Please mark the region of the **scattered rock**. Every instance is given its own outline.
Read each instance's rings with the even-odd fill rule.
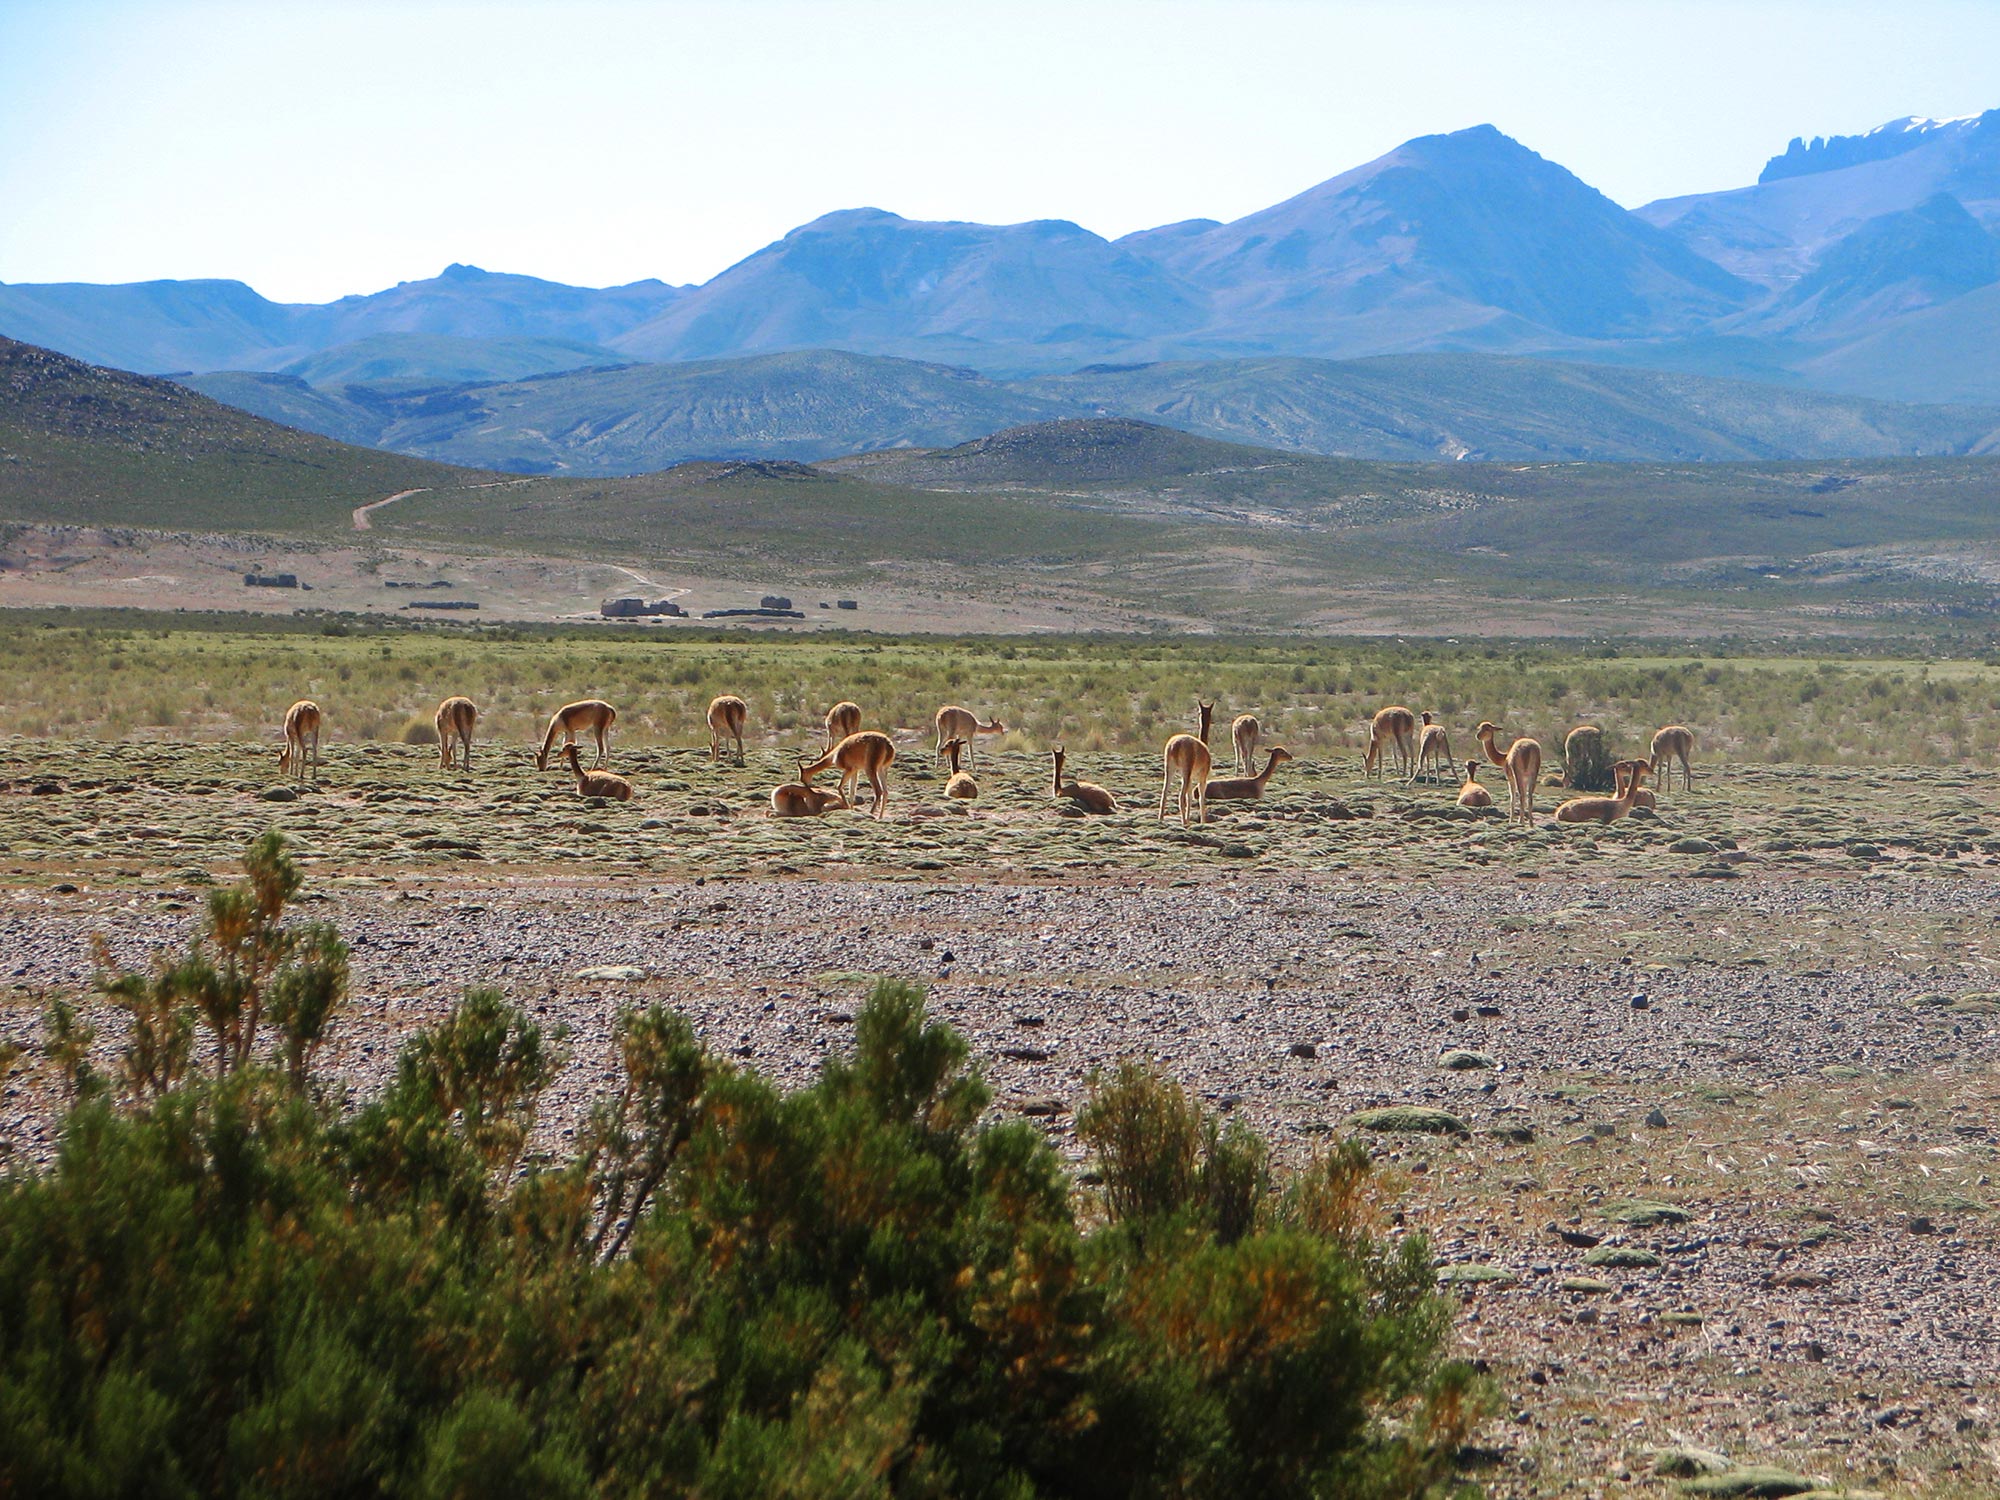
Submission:
[[[646,979],[648,970],[636,965],[599,965],[577,971],[573,977],[579,981],[592,982],[633,982]]]
[[[1650,1128],[1658,1129],[1667,1128],[1669,1124],[1668,1117],[1662,1109],[1656,1106],[1647,1113],[1643,1121],[1644,1125]]]
[[[1686,855],[1707,855],[1715,852],[1715,845],[1704,839],[1698,837],[1688,836],[1677,840],[1668,846],[1669,852]]]
[[[1291,1045],[1288,1050],[1288,1055],[1294,1058],[1310,1060],[1317,1058],[1317,1048],[1315,1044],[1310,1042],[1298,1042]]]
[[[260,799],[268,802],[285,803],[297,801],[299,795],[296,788],[286,785],[277,785],[266,788],[258,794]]]

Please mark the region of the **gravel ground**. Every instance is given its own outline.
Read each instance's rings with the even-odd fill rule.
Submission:
[[[1982,950],[1997,892],[1990,880],[1907,881],[1762,873],[1727,882],[1453,873],[1422,881],[1208,869],[1191,878],[1116,875],[1088,883],[889,883],[863,880],[505,881],[457,872],[336,888],[307,909],[337,921],[353,946],[354,1004],[329,1053],[363,1090],[384,1076],[397,1036],[439,1015],[465,983],[492,982],[570,1035],[574,1058],[543,1121],[543,1147],[556,1151],[590,1097],[609,1082],[608,1022],[621,1004],[660,998],[689,1012],[712,1045],[793,1084],[829,1050],[844,1047],[866,975],[900,975],[930,984],[934,1012],[969,1035],[1004,1112],[1030,1113],[1079,1161],[1068,1125],[1094,1067],[1124,1056],[1154,1057],[1217,1108],[1243,1115],[1298,1160],[1370,1105],[1421,1103],[1452,1111],[1467,1137],[1373,1136],[1399,1190],[1398,1221],[1430,1232],[1441,1262],[1511,1279],[1462,1284],[1461,1346],[1492,1369],[1508,1407],[1467,1460],[1496,1495],[1660,1493],[1642,1450],[1684,1441],[1896,1493],[1981,1494],[2000,1482],[1992,1392],[2000,1388],[1999,1302],[2000,1024],[1976,996],[2000,987]],[[33,1041],[43,995],[88,983],[88,935],[103,932],[123,963],[182,940],[199,892],[14,890],[0,896],[0,1035]],[[10,1085],[0,1129],[29,1160],[50,1148],[45,1096],[33,1074]],[[1594,1241],[1651,1252],[1658,1266],[1594,1269],[1583,1257]],[[1621,1199],[1664,1200],[1680,1213],[1650,1228],[1617,1222]],[[1439,1057],[1454,1047],[1485,1054],[1496,1066],[1446,1070]],[[634,965],[638,979],[585,980],[582,969]]]

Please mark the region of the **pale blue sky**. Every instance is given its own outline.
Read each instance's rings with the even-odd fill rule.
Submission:
[[[281,300],[321,300],[433,274],[453,259],[593,286],[642,278],[698,282],[818,213],[867,204],[926,219],[1069,218],[1107,236],[1186,217],[1238,217],[1384,152],[1410,136],[1490,122],[1624,203],[1745,184],[1792,135],[1857,132],[1904,114],[1955,116],[2000,106],[2000,4],[1993,0],[1402,0],[1379,4],[1270,0],[1062,3],[740,0],[735,3],[427,3],[423,1],[0,0],[0,281],[236,277]]]

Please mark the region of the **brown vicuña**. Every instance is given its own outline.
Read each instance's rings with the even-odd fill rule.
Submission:
[[[861,731],[846,737],[814,761],[799,765],[800,784],[809,785],[811,776],[832,767],[840,774],[840,796],[849,807],[853,806],[859,780],[865,774],[874,793],[871,815],[878,819],[884,816],[887,797],[885,773],[896,757],[895,747],[887,735],[878,731]]]
[[[1065,748],[1059,744],[1052,747],[1053,769],[1053,797],[1070,800],[1088,814],[1109,814],[1118,811],[1116,800],[1107,789],[1097,784],[1073,778],[1065,782],[1064,778]]]
[[[1433,723],[1431,714],[1426,712],[1421,715],[1422,720],[1415,759],[1408,781],[1413,784],[1428,768],[1435,779],[1441,779],[1446,769],[1452,765],[1453,759],[1448,733],[1443,726]]]
[[[594,736],[598,750],[597,767],[601,768],[608,763],[608,736],[617,716],[615,708],[603,700],[585,699],[560,707],[551,718],[536,759],[537,770],[546,769],[549,757],[559,736],[566,747],[575,746],[579,734],[587,732]]]
[[[1619,792],[1614,797],[1591,796],[1569,799],[1558,806],[1554,814],[1557,821],[1570,824],[1592,822],[1607,824],[1625,817],[1634,805],[1640,779],[1646,773],[1642,762],[1619,762],[1620,768],[1629,768],[1629,774],[1618,774]]]
[[[862,712],[858,704],[844,700],[833,705],[828,711],[825,717],[826,746],[830,747],[847,736],[859,731],[861,727]]]
[[[1532,826],[1534,815],[1534,799],[1542,761],[1541,745],[1533,739],[1517,738],[1504,754],[1495,746],[1494,737],[1502,731],[1489,721],[1483,721],[1475,732],[1490,761],[1505,770],[1510,790],[1509,820],[1518,817]]]
[[[946,796],[961,799],[977,798],[979,791],[977,783],[971,775],[960,768],[960,756],[969,743],[961,738],[953,738],[945,747],[949,757],[950,772],[944,791]]]
[[[1261,735],[1261,724],[1255,715],[1246,713],[1236,717],[1231,724],[1231,736],[1239,770],[1248,775],[1253,772]]]
[[[1393,752],[1398,774],[1406,773],[1414,756],[1417,717],[1408,707],[1394,705],[1378,710],[1371,721],[1369,742],[1364,759],[1364,775],[1371,777],[1380,769],[1387,773],[1382,757],[1385,746]]]
[[[1212,759],[1209,747],[1193,734],[1181,733],[1170,738],[1163,750],[1163,783],[1159,812],[1159,819],[1165,820],[1169,793],[1176,775],[1180,778],[1179,809],[1184,828],[1190,824],[1190,808],[1198,809],[1200,823],[1207,822],[1206,792],[1212,769]]]
[[[469,771],[473,737],[478,711],[472,700],[464,696],[451,696],[442,701],[436,712],[434,724],[438,736],[441,767],[448,770],[462,768]]]
[[[1261,798],[1276,765],[1295,759],[1288,749],[1280,746],[1269,749],[1267,763],[1262,772],[1252,776],[1212,779],[1207,782],[1204,793],[1204,801],[1251,799]]]
[[[939,709],[935,717],[937,736],[936,752],[941,757],[946,754],[946,746],[951,739],[959,739],[965,742],[967,762],[976,769],[976,736],[983,734],[997,735],[1006,733],[1005,725],[997,718],[982,724],[973,712],[959,705],[948,705]]]
[[[285,746],[281,753],[280,772],[290,772],[296,779],[317,781],[322,714],[318,705],[310,700],[299,700],[290,706],[285,715],[283,723]],[[310,759],[310,777],[307,770],[308,755]]]
[[[1475,808],[1486,808],[1492,805],[1491,794],[1477,781],[1480,763],[1476,760],[1468,760],[1465,764],[1466,778],[1459,791],[1456,801],[1459,806]]]
[[[1676,724],[1663,727],[1654,736],[1651,743],[1650,769],[1657,777],[1664,765],[1667,773],[1660,783],[1661,791],[1670,791],[1672,782],[1672,762],[1677,759],[1682,769],[1685,790],[1692,791],[1691,755],[1695,745],[1695,735],[1685,726]]]
[[[564,745],[562,752],[576,778],[579,795],[586,798],[628,801],[633,798],[633,788],[630,782],[622,776],[604,770],[585,770],[581,763],[580,750],[575,743]]]
[[[833,808],[845,809],[849,805],[838,791],[813,787],[802,781],[782,784],[772,790],[770,797],[771,817],[818,816]],[[807,762],[802,756],[797,762],[801,770]]]
[[[1215,702],[1205,702],[1197,696],[1195,700],[1199,740],[1205,745],[1209,743],[1212,731]]]
[[[715,697],[708,706],[707,723],[709,728],[711,761],[720,761],[723,739],[733,739],[736,747],[736,761],[740,766],[745,760],[743,733],[748,711],[748,704],[738,696],[725,694]]]
[[[1631,775],[1635,766],[1650,772],[1650,763],[1643,758],[1629,760],[1622,760],[1614,763],[1614,774],[1619,792],[1624,790],[1626,777]],[[1634,808],[1657,809],[1657,796],[1651,789],[1640,787],[1634,791],[1632,800]]]

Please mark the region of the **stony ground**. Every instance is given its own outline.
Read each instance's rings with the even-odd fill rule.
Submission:
[[[355,1003],[333,1051],[362,1089],[381,1077],[399,1035],[439,1014],[466,982],[492,982],[571,1034],[574,1059],[542,1132],[551,1152],[608,1074],[607,1024],[619,1005],[658,997],[688,1010],[715,1045],[787,1080],[841,1046],[868,975],[923,979],[938,1013],[970,1036],[1003,1110],[1035,1117],[1081,1165],[1069,1125],[1093,1067],[1124,1056],[1152,1057],[1300,1159],[1377,1105],[1446,1109],[1466,1134],[1375,1134],[1404,1226],[1428,1231],[1462,1310],[1458,1339],[1496,1377],[1507,1407],[1465,1459],[1494,1495],[1670,1494],[1647,1453],[1684,1444],[1893,1494],[1984,1495],[2000,1486],[2000,1253],[2000,981],[1992,970],[1994,784],[1982,775],[1910,770],[1888,776],[1732,767],[1642,818],[1596,834],[1440,816],[1451,790],[1370,788],[1350,766],[1285,766],[1266,801],[1192,837],[1158,824],[1149,764],[1115,757],[1078,768],[1139,805],[1103,822],[1058,817],[1029,757],[981,758],[982,798],[947,808],[926,752],[906,748],[887,819],[765,820],[756,810],[778,758],[736,769],[670,750],[619,758],[642,792],[634,804],[591,808],[511,754],[493,754],[472,778],[435,772],[417,747],[347,748],[298,802],[265,801],[272,767],[239,747],[11,745],[0,825],[0,1036],[32,1042],[47,994],[86,988],[93,932],[129,963],[181,938],[203,888],[267,822],[287,827],[313,865],[312,915],[336,919],[354,946]],[[48,1150],[46,1078],[34,1071],[10,1085],[0,1129],[28,1160]]]

